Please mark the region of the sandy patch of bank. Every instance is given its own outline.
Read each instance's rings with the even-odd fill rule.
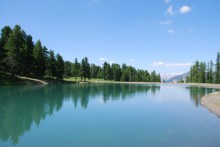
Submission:
[[[48,83],[44,81],[38,79],[30,78],[22,76],[15,76],[21,79],[28,80],[38,83],[45,85],[49,84]]]
[[[201,103],[201,104],[212,112],[219,116],[220,116],[220,92],[217,92],[210,94],[203,97],[202,96]]]

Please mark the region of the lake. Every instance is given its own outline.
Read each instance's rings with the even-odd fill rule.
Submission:
[[[93,84],[64,84],[66,85],[28,86],[0,86],[0,147],[7,147],[13,146],[20,147],[100,147],[144,147],[148,146],[152,147],[156,146],[179,147],[208,147],[212,147],[220,146],[220,119],[215,114],[211,113],[205,108],[200,105],[200,98],[209,93],[214,92],[217,90],[197,87],[190,87],[186,85],[152,84]]]

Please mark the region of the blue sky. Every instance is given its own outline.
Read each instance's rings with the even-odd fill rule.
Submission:
[[[215,60],[217,51],[220,51],[220,0],[214,0],[210,1],[206,0],[61,0],[39,0],[35,1],[27,0],[1,0],[1,11],[0,28],[6,25],[13,26],[18,23],[27,33],[33,36],[34,41],[40,39],[43,44],[57,53],[62,54],[65,60],[74,61],[75,56],[80,60],[87,55],[91,63],[102,65],[103,61],[114,62],[122,64],[123,63],[134,66],[137,68],[146,69],[150,71],[155,70],[164,75],[169,74],[183,73],[189,71],[190,65],[196,60],[204,61]]]

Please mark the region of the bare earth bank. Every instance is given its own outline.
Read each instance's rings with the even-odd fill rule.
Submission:
[[[202,106],[206,107],[208,109],[212,112],[216,114],[219,118],[220,116],[220,92],[214,92],[216,93],[212,93],[201,98],[201,102]],[[195,86],[199,86],[203,87],[210,88],[220,89],[220,84],[194,84]]]

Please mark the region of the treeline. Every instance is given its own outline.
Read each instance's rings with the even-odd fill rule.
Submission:
[[[103,65],[103,67],[95,65],[96,64],[90,64],[87,57],[83,58],[79,63],[76,57],[74,63],[68,61],[64,61],[60,54],[55,54],[53,50],[48,50],[46,46],[42,45],[41,41],[39,39],[35,44],[33,41],[31,35],[27,35],[25,31],[21,29],[20,25],[16,25],[13,29],[6,25],[1,31],[0,42],[0,70],[7,72],[9,72],[13,75],[21,75],[39,78],[43,78],[45,76],[54,77],[58,79],[63,79],[63,77],[75,77],[77,80],[77,77],[81,77],[81,80],[84,80],[92,78],[97,78],[106,80],[125,81],[133,81],[156,82],[161,82],[160,74],[158,74],[154,71],[150,73],[146,70],[141,70],[133,68],[135,67],[125,65],[124,63],[121,67],[119,64],[110,64],[106,62]]]
[[[104,62],[103,67],[95,65],[96,64],[88,64],[87,58],[85,58],[85,69],[89,69],[87,70],[81,70],[80,67],[84,67],[83,64],[84,62],[82,61],[81,65],[76,58],[74,63],[68,62],[70,61],[65,62],[65,71],[64,73],[65,77],[75,77],[76,80],[77,78],[78,77],[83,77],[81,76],[79,75],[86,75],[82,78],[86,78],[91,79],[89,78],[98,79],[110,80],[119,81],[123,81],[136,82],[134,81],[141,82],[160,82],[161,80],[160,74],[158,74],[154,71],[150,73],[146,70],[142,70],[136,69],[137,68],[130,66],[125,65],[127,64],[122,64],[122,66],[119,66],[121,65],[115,63],[111,64]],[[82,73],[82,71],[85,71],[85,73]]]
[[[220,52],[217,53],[216,63],[214,65],[213,61],[208,62],[208,63],[196,61],[194,65],[191,67],[190,71],[190,75],[187,77],[186,82],[189,83],[189,82],[194,83],[213,83],[220,84]]]

